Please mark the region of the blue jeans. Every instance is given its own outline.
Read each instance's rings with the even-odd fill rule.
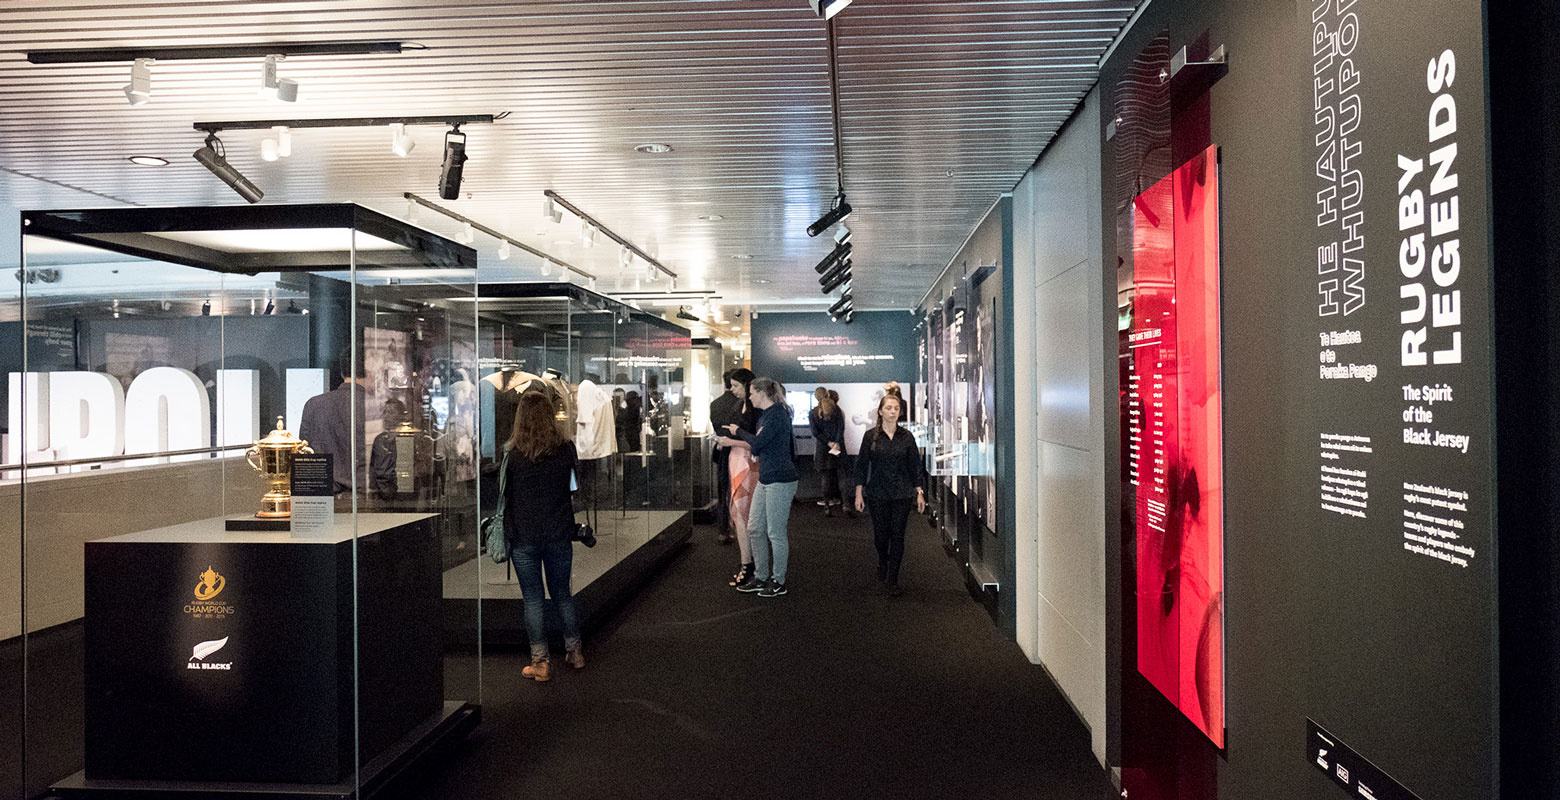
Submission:
[[[792,503],[798,488],[798,481],[757,484],[754,492],[749,517],[749,538],[755,565],[755,577],[760,580],[772,580],[780,585],[785,583],[788,564],[788,542],[787,525]]]
[[[516,578],[521,586],[524,605],[524,616],[533,659],[547,658],[549,654],[545,624],[545,596],[550,596],[560,618],[566,649],[578,649],[581,643],[575,604],[570,587],[573,547],[571,540],[563,540],[540,545],[516,545],[510,552]],[[544,596],[544,569],[546,594]]]

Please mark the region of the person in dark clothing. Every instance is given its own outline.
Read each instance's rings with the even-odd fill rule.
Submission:
[[[545,395],[527,392],[520,397],[511,435],[507,443],[504,531],[515,573],[522,590],[525,620],[531,653],[531,664],[522,670],[522,676],[543,682],[550,679],[550,654],[544,625],[545,597],[550,595],[562,624],[567,664],[579,670],[584,664],[576,607],[570,588],[573,548],[571,537],[575,522],[570,485],[578,461],[575,446],[558,432],[553,404]]]
[[[636,453],[641,450],[642,402],[640,394],[636,391],[628,391],[624,399],[624,404],[615,420],[620,452],[627,453]]]
[[[838,468],[840,459],[844,453],[845,420],[843,414],[827,389],[819,386],[814,393],[817,403],[809,415],[809,422],[814,441],[814,466],[819,475],[826,516],[833,517],[836,509],[843,507],[843,499],[840,491]]]
[[[903,412],[903,401],[897,394],[886,394],[878,404],[878,424],[864,434],[855,463],[856,492],[855,507],[858,511],[869,510],[878,558],[877,580],[890,595],[900,595],[899,577],[908,515],[913,504],[919,514],[925,511],[924,480],[925,471],[922,457],[912,434],[898,424]]]
[[[755,433],[749,433],[736,424],[727,425],[728,433],[738,438],[722,437],[720,441],[725,446],[750,449],[758,460],[758,485],[753,494],[748,523],[749,537],[755,564],[755,574],[735,588],[743,593],[757,592],[761,597],[778,597],[788,593],[786,585],[789,552],[787,526],[792,503],[797,489],[798,474],[794,460],[794,443],[792,433],[792,410],[784,403],[784,387],[770,378],[759,378],[752,381],[749,400],[762,413]]]
[[[712,447],[712,460],[715,466],[716,478],[715,514],[718,539],[721,544],[729,544],[735,541],[730,518],[730,474],[728,465],[729,449],[718,446]],[[735,370],[727,370],[722,376],[723,393],[712,401],[709,406],[710,422],[713,430],[719,433],[725,425],[738,421],[742,400],[737,397],[731,387],[731,378]]]
[[[302,410],[298,436],[308,442],[315,453],[333,455],[333,478],[337,495],[351,495],[354,487],[354,464],[356,469],[356,487],[365,496],[368,491],[368,448],[365,441],[366,398],[368,391],[364,361],[361,356],[354,360],[351,345],[338,351],[336,365],[344,381],[333,390],[309,399]],[[353,451],[353,420],[355,406],[357,449]]]
[[[729,521],[739,552],[739,569],[730,579],[727,586],[736,587],[747,581],[753,576],[755,569],[749,535],[749,519],[752,500],[758,485],[758,466],[751,450],[745,447],[725,445],[718,437],[717,442],[718,451],[725,455],[729,489],[727,507]],[[720,421],[716,428],[717,435],[728,432],[733,424],[743,431],[751,433],[757,430],[759,410],[751,404],[750,386],[756,376],[747,368],[738,368],[731,372],[728,389],[737,401],[728,417]]]

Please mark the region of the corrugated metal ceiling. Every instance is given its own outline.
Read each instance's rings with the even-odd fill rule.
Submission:
[[[824,25],[802,0],[718,0],[514,3],[391,0],[183,2],[21,0],[0,5],[0,167],[15,173],[147,205],[229,203],[239,199],[189,157],[202,140],[192,121],[512,112],[497,124],[470,126],[464,198],[448,206],[604,276],[600,289],[613,290],[618,272],[615,248],[583,248],[578,224],[542,225],[542,189],[554,189],[682,274],[678,288],[714,288],[730,302],[781,303],[819,299],[812,266],[833,246],[826,236],[810,240],[802,230],[828,206],[835,184]],[[1097,61],[1132,13],[1139,0],[975,0],[971,2],[856,2],[836,18],[845,163],[856,251],[856,294],[860,308],[911,308],[995,198],[1014,185],[1095,80]],[[386,128],[294,131],[292,158],[267,163],[259,158],[261,131],[225,132],[230,161],[266,191],[266,202],[355,201],[404,218],[404,191],[436,198],[443,129],[420,126],[410,158],[392,156]],[[258,97],[260,59],[160,62],[153,66],[153,102],[131,108],[122,95],[130,64],[33,65],[26,51],[62,48],[171,46],[394,39],[426,47],[386,55],[290,57],[281,74],[302,84],[296,105]],[[535,279],[539,262],[523,253],[499,262],[495,243],[480,236],[484,279]],[[124,160],[135,153],[167,157],[168,167],[137,167]],[[459,229],[424,211],[418,222],[450,236]],[[52,204],[48,184],[29,188],[27,205]],[[643,155],[632,148],[648,141],[673,145],[666,155]],[[59,193],[59,204],[80,205],[79,193]]]

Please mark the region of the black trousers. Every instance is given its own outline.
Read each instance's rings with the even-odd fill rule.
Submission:
[[[730,484],[729,463],[726,450],[716,450],[718,457],[715,462],[716,480],[716,499],[715,508],[717,533],[722,536],[732,535],[732,526],[730,516]]]
[[[904,551],[905,533],[909,514],[915,503],[914,499],[897,499],[867,495],[864,499],[871,519],[878,558],[878,579],[897,584]]]
[[[820,468],[819,473],[822,492],[822,496],[826,504],[835,505],[841,505],[843,501],[839,484],[839,471],[837,465],[825,468]]]

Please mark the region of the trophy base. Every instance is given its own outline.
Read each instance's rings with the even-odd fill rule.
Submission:
[[[255,514],[255,518],[269,520],[286,520],[290,518],[291,499],[290,494],[268,493],[262,497],[261,509]]]

